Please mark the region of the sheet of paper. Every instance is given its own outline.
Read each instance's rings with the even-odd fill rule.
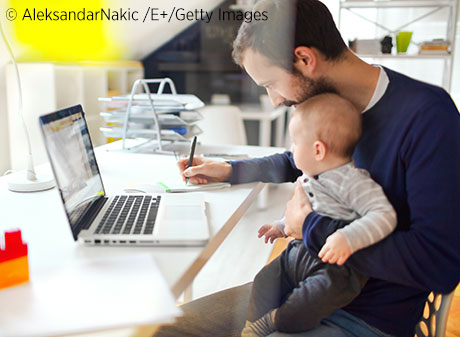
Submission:
[[[181,310],[177,307],[166,283],[149,253],[124,257],[82,260],[42,275],[31,275],[31,282],[0,291],[0,336],[49,336],[101,330],[103,329],[170,322],[177,316],[181,314]]]
[[[216,182],[205,184],[194,184],[181,182],[177,183],[169,183],[159,182],[158,184],[164,188],[166,192],[174,193],[187,192],[204,191],[208,190],[212,190],[225,188],[231,186],[231,184],[226,182]]]
[[[126,187],[122,190],[127,193],[141,193],[154,194],[166,192],[170,193],[193,192],[197,192],[202,191],[220,189],[232,186],[231,184],[226,182],[219,182],[204,184],[193,184],[187,183],[180,181],[172,181],[168,182],[166,181],[162,181],[155,184],[146,184],[130,185]]]

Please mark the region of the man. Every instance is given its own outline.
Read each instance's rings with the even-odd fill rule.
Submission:
[[[370,65],[362,61],[346,47],[327,8],[318,0],[263,0],[258,2],[256,10],[268,12],[268,20],[242,24],[234,45],[234,57],[258,85],[265,87],[274,105],[294,105],[322,92],[334,92],[347,99],[362,112],[363,134],[353,156],[357,166],[369,171],[373,179],[381,185],[398,215],[397,230],[386,239],[353,255],[347,263],[370,278],[360,295],[348,306],[326,318],[319,327],[296,336],[413,336],[415,326],[421,317],[425,300],[431,290],[444,293],[451,292],[460,280],[460,174],[460,115],[450,97],[443,89],[414,80],[385,68]],[[243,328],[250,284],[200,299],[184,306],[185,317],[176,326],[161,329],[158,336],[188,335],[234,336]],[[253,181],[281,182],[294,181],[301,173],[294,165],[291,152],[265,158],[225,163],[210,162],[197,158],[194,166],[185,170],[185,160],[179,163],[185,175],[194,183],[204,183],[215,180],[243,183]],[[346,224],[314,213],[302,189],[298,186],[286,209],[286,233],[297,238],[302,238],[308,250],[316,255],[329,235]]]

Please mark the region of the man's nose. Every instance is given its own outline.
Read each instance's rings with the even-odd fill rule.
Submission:
[[[271,89],[266,88],[268,96],[269,95],[271,102],[274,107],[277,107],[281,105],[285,100],[285,98],[277,93]]]

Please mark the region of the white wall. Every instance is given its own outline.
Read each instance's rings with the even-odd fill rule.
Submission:
[[[121,59],[126,59],[139,60],[146,56],[185,29],[192,23],[188,21],[184,21],[180,22],[173,20],[170,23],[166,22],[155,22],[151,23],[133,22],[124,23],[116,22],[110,24],[107,28],[111,35],[115,37],[120,45],[124,47],[122,52]],[[11,168],[8,120],[6,92],[6,74],[5,65],[8,64],[10,59],[3,41],[0,40],[0,175]],[[137,9],[141,12],[146,10],[149,5],[153,6],[166,10],[171,10],[173,6],[180,7],[192,10],[196,8],[202,8],[205,10],[210,10],[219,5],[223,0],[157,0],[153,3],[148,3],[144,0],[131,0],[128,5],[126,1],[118,0],[110,0],[106,3],[112,8],[129,8],[133,11]],[[16,58],[20,58],[25,52],[27,46],[18,45],[14,40],[14,34],[10,30],[12,25],[1,17],[1,22]],[[22,128],[18,127],[14,128],[15,137],[24,137],[22,133]],[[4,16],[6,4],[2,1],[0,4],[0,12]],[[36,123],[35,117],[33,120],[26,120],[27,124]],[[37,142],[41,142],[41,139],[35,139],[31,138],[32,143]],[[12,82],[8,85],[17,85]],[[38,85],[37,90],[42,89]],[[69,99],[63,98],[64,102]],[[35,60],[39,62],[42,60]]]
[[[8,57],[7,54],[6,49],[3,45],[0,49],[0,175],[3,175],[4,172],[10,168],[9,149],[9,145],[8,141],[9,137],[8,130],[8,124],[6,104],[6,82],[5,65],[8,61]]]
[[[132,22],[124,24],[117,23],[112,24],[111,28],[118,38],[120,45],[124,46],[123,59],[141,59],[162,45],[189,26],[189,22],[180,22],[174,21],[170,23],[150,23]],[[10,157],[8,139],[8,124],[6,106],[6,95],[5,66],[9,58],[2,40],[0,43],[0,174],[10,168]],[[173,6],[191,9],[198,8],[210,10],[222,2],[222,0],[177,0],[173,1],[167,0],[155,0],[155,7],[169,9]],[[403,62],[401,67],[409,67],[422,77],[426,75],[428,79],[439,81],[441,67],[434,62],[408,62]],[[456,102],[460,105],[460,35],[457,29],[457,38],[453,82],[451,94]],[[428,22],[425,26],[417,27],[426,32],[432,32],[442,21],[439,14],[423,22]],[[145,0],[130,0],[129,7],[133,10],[145,10],[146,6]],[[338,0],[323,0],[337,19]],[[376,29],[363,29],[364,24],[358,20],[353,20],[355,26],[347,29],[357,29],[361,32],[366,31],[374,34]],[[110,7],[126,7],[126,2],[119,0],[110,0]],[[16,56],[21,56],[21,47],[11,41]],[[7,22],[4,28],[9,38],[13,35],[8,30]],[[4,5],[3,1],[0,5],[0,13],[4,13]],[[399,21],[402,17],[392,18]],[[6,21],[1,18],[2,25]],[[16,137],[24,137],[19,133]]]
[[[113,23],[111,28],[115,31],[119,33],[119,41],[121,45],[125,46],[123,57],[129,59],[140,60],[174,37],[190,25],[190,22],[186,21],[181,22],[173,19],[170,23],[161,21],[155,22],[130,22],[121,24],[117,23]],[[141,13],[144,12],[149,5],[156,8],[170,12],[174,7],[179,8],[183,8],[188,10],[201,9],[209,11],[213,9],[223,2],[223,0],[156,0],[153,2],[147,2],[144,0],[129,0],[129,7],[132,11],[137,10]],[[115,8],[120,7],[127,8],[127,2],[123,0],[110,0],[111,7]]]

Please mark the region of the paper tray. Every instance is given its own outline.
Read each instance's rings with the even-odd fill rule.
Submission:
[[[155,108],[167,108],[171,109],[178,108],[183,108],[187,110],[194,110],[203,107],[204,103],[200,99],[194,95],[180,94],[172,95],[174,94],[151,94],[150,96],[153,101]],[[120,96],[99,98],[99,101],[103,102],[112,103],[110,104],[116,103],[120,106],[121,105],[128,105],[130,99],[130,95],[126,95],[124,96]],[[149,100],[147,94],[136,94],[133,98],[133,103],[134,101],[139,105],[150,105]]]
[[[161,114],[157,115],[161,124],[176,125],[178,126],[196,122],[204,118],[199,112],[195,111],[183,111],[177,114]],[[106,122],[114,123],[124,123],[126,112],[122,110],[114,110],[116,111],[101,112],[100,115],[104,118]],[[150,112],[143,112],[139,113],[131,113],[129,119],[133,122],[147,122],[154,121],[154,113]]]
[[[174,141],[179,140],[185,140],[202,133],[202,130],[198,126],[194,125],[187,126],[187,134],[182,135],[174,131],[162,129],[161,132],[161,140],[170,140]],[[155,138],[157,135],[157,129],[142,129],[128,128],[127,133],[127,137],[132,138],[140,137],[141,138]],[[114,126],[112,127],[101,127],[100,130],[104,133],[105,137],[118,138],[123,138],[123,127],[119,126]]]

